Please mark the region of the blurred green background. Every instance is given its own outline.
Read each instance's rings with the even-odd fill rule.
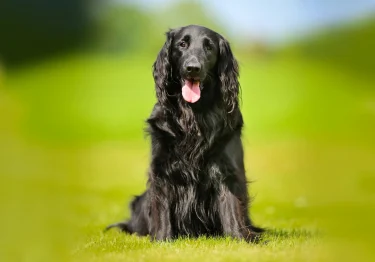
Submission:
[[[374,261],[375,147],[375,15],[375,1],[212,1],[173,1],[169,0],[115,1],[48,1],[4,0],[0,5],[0,205],[0,261],[165,261],[194,260],[243,261],[253,257],[255,261]],[[243,142],[246,150],[245,161],[253,200],[252,215],[255,222],[270,229],[266,236],[268,242],[262,245],[231,244],[225,240],[195,242],[190,240],[163,245],[113,232],[104,235],[101,230],[107,225],[129,216],[127,205],[133,195],[141,193],[145,188],[150,146],[142,130],[155,101],[151,66],[164,41],[164,31],[188,24],[200,24],[219,32],[229,40],[240,65],[242,93],[242,110],[245,122]]]

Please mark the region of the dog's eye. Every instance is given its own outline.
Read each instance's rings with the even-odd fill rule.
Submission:
[[[187,43],[185,41],[181,41],[179,44],[179,46],[183,48],[187,47]]]
[[[211,44],[207,44],[206,47],[207,50],[211,51],[212,49],[212,45]]]

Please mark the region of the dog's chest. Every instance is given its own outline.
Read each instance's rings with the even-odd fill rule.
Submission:
[[[218,219],[219,209],[219,201],[220,191],[213,186],[208,186],[198,185],[191,185],[175,188],[174,194],[174,201],[172,201],[171,210],[173,219],[177,228],[188,233],[195,233],[197,230],[201,233],[213,230],[214,222]]]

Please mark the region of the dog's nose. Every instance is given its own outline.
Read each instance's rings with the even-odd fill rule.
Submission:
[[[191,61],[186,64],[186,71],[189,73],[199,73],[201,70],[201,64],[199,62]]]

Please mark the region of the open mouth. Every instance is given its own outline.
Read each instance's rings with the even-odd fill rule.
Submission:
[[[201,93],[200,79],[196,78],[192,78],[190,79],[185,79],[182,88],[182,95],[185,101],[189,102],[190,103],[194,103],[198,101],[200,99]]]

